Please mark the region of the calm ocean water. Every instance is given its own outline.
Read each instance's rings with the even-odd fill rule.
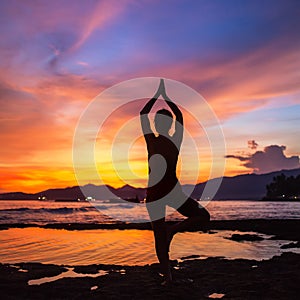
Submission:
[[[137,222],[144,222],[149,220],[144,204],[138,205],[127,203],[116,203],[112,204],[97,202],[92,204],[88,202],[62,202],[40,201],[6,201],[4,200],[0,202],[0,223],[4,224],[19,223],[34,223],[38,224],[57,223],[113,223],[118,221]],[[268,219],[296,219],[300,218],[300,202],[273,202],[251,201],[210,201],[206,207],[210,212],[212,220],[221,220],[254,219],[259,218]],[[182,217],[179,214],[170,209],[168,219],[177,219]]]
[[[148,230],[84,230],[74,231],[38,228],[33,227],[29,228],[12,228],[1,231],[0,240],[0,263],[36,262],[75,265],[84,265],[96,263],[132,265],[143,265],[158,262],[154,250],[153,233]],[[97,223],[118,222],[110,216],[133,222],[142,221],[148,221],[147,213],[143,205],[139,206],[128,203],[98,203],[98,210],[88,202],[79,203],[28,201],[0,201],[0,223],[4,224],[21,223],[34,223],[38,224],[55,223]],[[234,231],[220,230],[213,234],[197,232],[190,232],[180,233],[175,236],[171,246],[171,259],[178,259],[184,256],[199,255],[202,259],[207,257],[222,256],[232,259],[236,258],[257,259],[255,260],[268,259],[285,251],[299,252],[299,249],[284,250],[279,247],[290,242],[271,239],[266,235],[258,234],[265,239],[255,242],[236,242],[228,239]],[[213,201],[206,206],[214,220],[258,218],[282,218],[291,219],[300,218],[300,203],[284,202],[227,201]],[[180,218],[179,214],[170,211],[169,219],[175,219]]]

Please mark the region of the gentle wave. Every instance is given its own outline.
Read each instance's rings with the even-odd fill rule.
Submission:
[[[100,223],[124,221],[133,223],[140,222],[149,222],[149,217],[145,205],[141,204],[125,203],[80,202],[64,203],[45,201],[26,201],[0,201],[0,224],[23,223],[35,223],[39,224],[58,223]],[[300,202],[273,202],[251,201],[210,201],[206,207],[210,213],[212,220],[260,219],[300,219]],[[171,210],[167,209],[167,218],[172,220],[181,219],[181,215]]]
[[[0,210],[0,212],[4,213],[7,212],[20,212],[39,213],[51,213],[55,214],[58,213],[64,214],[82,212],[95,211],[95,208],[93,207],[87,207],[73,208],[63,207],[61,208],[42,208],[38,209],[26,208],[17,208]],[[103,207],[105,208],[100,208],[103,209],[107,209],[107,207]]]
[[[104,204],[102,205],[96,204],[92,206],[78,207],[69,207],[47,208],[38,208],[38,209],[27,207],[14,208],[4,209],[0,209],[0,213],[11,212],[20,212],[45,213],[43,212],[50,213],[55,213],[53,214],[59,213],[66,214],[70,213],[85,212],[100,210],[107,210],[112,208],[117,209],[130,209],[134,208],[134,205],[130,204]]]

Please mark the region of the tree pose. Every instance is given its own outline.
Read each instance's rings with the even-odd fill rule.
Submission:
[[[161,267],[161,272],[165,278],[165,282],[168,283],[172,281],[172,277],[169,259],[169,249],[173,236],[178,232],[190,229],[195,229],[199,230],[205,228],[210,218],[208,211],[200,205],[194,199],[190,198],[183,193],[179,182],[176,175],[176,169],[178,158],[183,136],[183,116],[177,105],[167,96],[163,79],[161,79],[159,87],[155,95],[146,104],[140,112],[141,125],[147,146],[149,171],[146,204],[154,233],[156,253]],[[165,109],[158,110],[155,115],[154,123],[157,136],[152,132],[148,115],[159,96],[162,96],[173,113]],[[185,220],[169,227],[165,221],[166,205],[173,207],[180,213],[187,217]],[[172,113],[175,115],[175,131],[173,135],[168,134],[174,121]]]

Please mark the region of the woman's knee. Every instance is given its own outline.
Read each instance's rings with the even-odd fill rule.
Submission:
[[[202,210],[202,217],[205,222],[209,222],[210,220],[210,215],[208,211],[204,208],[202,208],[203,212]]]
[[[208,211],[204,208],[201,208],[199,211],[199,213],[192,217],[195,221],[195,223],[199,224],[200,226],[207,225],[209,223],[210,219],[210,215]]]

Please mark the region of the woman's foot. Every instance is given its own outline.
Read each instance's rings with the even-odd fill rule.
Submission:
[[[163,286],[170,286],[173,282],[173,280],[172,275],[170,270],[167,274],[162,274],[162,275],[164,279],[162,283],[160,284]]]

